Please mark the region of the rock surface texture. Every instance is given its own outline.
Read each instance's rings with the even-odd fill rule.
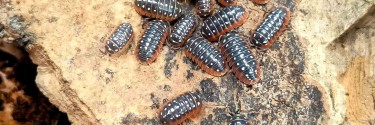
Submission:
[[[61,1],[13,0],[12,5],[12,12],[1,13],[0,19],[4,19],[13,14],[23,16],[28,32],[33,34],[35,41],[26,47],[33,62],[38,65],[36,82],[39,88],[49,99],[55,105],[62,111],[67,113],[71,122],[75,124],[159,124],[156,112],[167,101],[187,91],[200,90],[204,101],[204,108],[198,117],[187,121],[191,124],[226,124],[230,118],[227,108],[234,108],[230,104],[236,99],[240,101],[242,114],[246,116],[251,124],[375,124],[375,80],[374,76],[375,66],[374,62],[375,58],[375,2],[371,0],[343,0],[329,1],[321,0],[317,1],[305,0],[274,0],[265,5],[257,5],[248,0],[239,0],[238,4],[244,6],[251,16],[238,31],[249,37],[249,31],[254,31],[264,18],[267,13],[277,6],[283,5],[291,9],[291,22],[284,33],[268,51],[258,51],[252,49],[261,68],[261,80],[253,86],[246,86],[237,81],[231,72],[222,77],[213,77],[204,72],[195,64],[185,57],[182,51],[175,51],[164,46],[159,57],[151,65],[140,65],[136,60],[134,53],[135,41],[139,40],[142,25],[141,18],[133,8],[134,0],[101,0],[95,1],[83,0],[79,1],[69,0]],[[105,55],[99,50],[103,48],[104,39],[113,29],[123,22],[130,22],[134,29],[135,38],[128,53],[113,57]]]

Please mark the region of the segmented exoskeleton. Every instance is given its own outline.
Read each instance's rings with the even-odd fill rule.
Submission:
[[[219,37],[221,35],[223,35],[228,32],[237,27],[241,26],[248,17],[248,12],[246,12],[244,8],[240,6],[229,6],[221,9],[210,17],[207,18],[204,22],[202,26],[201,33],[202,31],[202,36],[212,42],[212,41],[216,41]]]
[[[139,61],[143,64],[149,64],[153,62],[159,54],[166,39],[169,31],[169,23],[161,20],[152,20],[152,21],[148,23],[148,27],[147,28],[144,32],[135,49],[136,56]]]
[[[176,0],[135,0],[135,10],[141,15],[153,18],[155,18],[167,21],[172,21],[178,18],[183,15],[184,11],[183,10],[183,6]]]

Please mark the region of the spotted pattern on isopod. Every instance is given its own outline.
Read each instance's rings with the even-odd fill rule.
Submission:
[[[249,46],[247,44],[241,36],[236,33],[230,32],[225,35],[221,36],[219,44],[222,54],[225,58],[228,65],[229,66],[231,67],[232,71],[239,80],[245,84],[254,84],[259,80],[260,72],[259,65],[256,61],[254,56],[250,50]]]
[[[163,107],[160,109],[159,114],[158,112],[160,122],[164,124],[175,125],[179,124],[186,120],[188,118],[199,113],[202,107],[202,102],[201,97],[200,97],[198,92],[187,92],[183,94],[172,100]]]
[[[144,32],[135,49],[136,56],[138,61],[139,61],[143,64],[149,64],[153,62],[159,54],[162,47],[162,46],[166,40],[169,30],[169,23],[161,20],[152,20],[148,25],[147,29]]]
[[[181,4],[176,0],[135,0],[135,10],[141,15],[153,18],[155,18],[167,21],[172,21],[178,18],[183,15],[184,12]]]
[[[279,7],[270,13],[265,19],[259,26],[255,32],[252,37],[252,40],[250,41],[251,45],[255,46],[258,48],[265,49],[270,47],[277,39],[282,33],[285,29],[290,19],[290,13],[288,9],[284,7]]]
[[[196,28],[198,24],[198,17],[191,13],[190,13],[181,17],[178,21],[173,27],[170,35],[168,43],[170,43],[171,47],[176,48],[181,47],[184,45],[186,41],[191,35]]]
[[[132,27],[130,23],[122,23],[122,24],[118,26],[116,30],[107,38],[105,48],[108,53],[113,54],[117,52],[123,48],[127,48],[126,46],[130,45],[129,44],[129,42],[133,36],[133,31]]]
[[[206,17],[211,15],[213,11],[213,4],[214,4],[212,0],[197,0],[197,4],[196,6],[197,10],[197,14],[202,17]]]
[[[238,114],[234,114],[231,118],[229,122],[229,125],[250,125],[250,124],[247,119],[246,119],[244,115]]]
[[[238,6],[236,5],[234,6],[229,6],[221,9],[212,16],[207,18],[203,23],[201,31],[203,37],[207,39],[212,42],[217,40],[221,34],[222,35],[223,35],[228,32],[235,28],[236,28],[242,25],[248,17],[249,16],[248,14],[242,6]]]
[[[209,74],[212,75],[217,76],[221,76],[225,74],[226,72],[226,67],[224,59],[219,51],[214,47],[205,39],[202,37],[198,36],[194,36],[189,39],[188,40],[185,47],[185,55],[189,58],[193,60],[193,62],[197,63],[201,68]]]

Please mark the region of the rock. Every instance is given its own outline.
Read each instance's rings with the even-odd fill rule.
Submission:
[[[374,103],[373,92],[368,88],[373,88],[373,65],[374,47],[373,43],[367,41],[374,41],[374,17],[374,2],[349,0],[326,1],[288,0],[271,1],[265,5],[255,5],[251,1],[239,0],[239,4],[244,6],[251,16],[239,30],[246,36],[258,26],[264,18],[264,14],[269,12],[276,6],[283,5],[289,7],[292,12],[291,22],[287,29],[269,50],[263,52],[252,49],[261,68],[261,80],[253,86],[246,86],[238,82],[231,72],[222,77],[214,77],[207,74],[185,57],[182,51],[171,51],[165,45],[159,57],[151,65],[141,65],[135,60],[134,47],[141,34],[142,29],[141,18],[133,9],[133,1],[53,1],[14,1],[13,6],[15,13],[23,17],[28,25],[28,31],[33,34],[36,41],[26,47],[33,62],[38,65],[38,74],[36,81],[39,88],[59,109],[67,113],[71,121],[75,124],[157,124],[156,112],[165,102],[187,91],[198,90],[209,93],[215,96],[205,96],[210,102],[205,102],[205,108],[198,117],[187,121],[191,124],[225,124],[229,119],[226,104],[236,101],[240,101],[241,109],[240,113],[246,115],[252,124],[333,124],[373,122],[374,110],[365,110],[371,107],[355,102],[366,100],[370,105]],[[133,25],[135,37],[129,52],[118,57],[110,57],[102,54],[99,50],[103,45],[103,38],[114,28],[122,22],[128,22]],[[350,108],[357,105],[359,108]],[[234,100],[234,95],[239,97]]]

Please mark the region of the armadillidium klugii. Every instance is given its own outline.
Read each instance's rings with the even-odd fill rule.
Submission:
[[[254,3],[259,4],[265,4],[269,2],[269,0],[252,0]]]
[[[217,12],[212,16],[207,18],[204,22],[201,30],[203,38],[204,37],[210,41],[215,41],[220,37],[218,36],[223,35],[228,32],[235,28],[236,28],[242,25],[248,17],[249,16],[248,14],[242,6],[236,6],[230,6],[223,8]]]
[[[177,125],[181,123],[187,119],[188,118],[190,118],[195,115],[199,114],[200,111],[202,107],[202,102],[198,92],[187,92],[183,94],[172,100],[163,107],[162,107],[158,113],[160,121],[163,124],[173,125]]]
[[[181,17],[178,21],[173,27],[171,33],[169,37],[169,41],[167,42],[172,46],[170,47],[177,48],[182,47],[185,43],[186,41],[191,35],[196,28],[198,24],[198,17],[191,13],[190,13]]]
[[[264,22],[261,23],[255,32],[252,37],[252,40],[250,41],[251,45],[255,46],[258,48],[262,49],[266,49],[272,46],[273,44],[282,33],[285,29],[289,22],[290,18],[290,13],[288,9],[284,7],[279,7],[273,11],[265,18]]]
[[[226,7],[226,6],[237,5],[237,0],[218,0],[218,2],[222,5]]]
[[[118,26],[106,40],[107,41],[105,47],[106,52],[110,53],[108,54],[113,54],[121,50],[122,49],[126,50],[128,49],[130,44],[129,43],[132,39],[133,35],[133,31],[132,27],[130,23],[122,23],[122,24]]]
[[[172,21],[180,17],[184,12],[181,4],[176,0],[135,0],[135,10],[141,15],[153,18],[155,18],[167,21]]]
[[[219,46],[220,46],[222,54],[224,57],[229,67],[230,66],[232,70],[232,71],[239,80],[245,84],[252,84],[256,83],[259,79],[260,73],[259,65],[256,61],[254,56],[250,50],[250,48],[248,45],[241,36],[236,33],[230,32],[220,38]]]
[[[189,39],[188,40],[185,46],[185,55],[196,63],[206,72],[211,75],[216,76],[221,76],[225,74],[227,70],[226,71],[226,67],[224,59],[219,51],[210,44],[207,40],[202,37],[198,36],[194,36]]]
[[[213,0],[197,0],[196,8],[197,10],[197,14],[202,17],[206,17],[211,15],[213,11]]]
[[[169,30],[169,23],[161,20],[152,20],[148,25],[147,29],[144,32],[135,49],[136,56],[139,61],[143,64],[149,64],[153,62],[159,54],[161,49],[162,49],[162,46],[166,40]]]

